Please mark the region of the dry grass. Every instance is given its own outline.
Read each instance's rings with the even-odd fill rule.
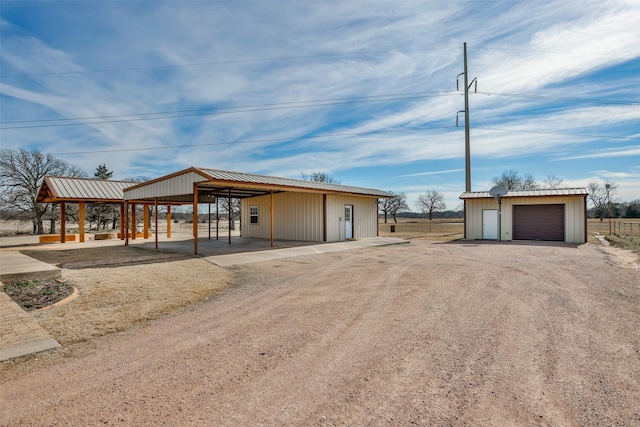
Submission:
[[[420,239],[438,241],[450,241],[464,238],[464,224],[462,219],[437,219],[431,220],[420,218],[417,219],[399,218],[398,223],[394,223],[390,218],[388,223],[381,222],[379,226],[379,234],[383,237],[393,237],[407,239]],[[395,232],[390,232],[391,226],[395,226]]]
[[[61,263],[66,267],[62,272],[63,279],[77,287],[80,296],[69,304],[33,314],[37,320],[62,346],[130,328],[142,322],[168,314],[179,308],[206,300],[228,287],[232,279],[225,270],[210,263],[204,259],[187,257],[182,255],[157,253],[129,247],[109,247],[83,250],[30,251],[28,255],[54,263]]]

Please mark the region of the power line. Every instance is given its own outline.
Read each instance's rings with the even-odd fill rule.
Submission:
[[[605,99],[587,98],[561,97],[538,95],[516,94],[493,92],[485,92],[479,91],[476,93],[489,96],[496,96],[520,98],[533,99],[549,100],[573,102],[588,103],[610,104],[615,105],[640,105],[640,101],[629,101]]]
[[[1,75],[0,78],[30,77],[56,76],[65,75],[92,74],[115,72],[140,71],[149,70],[178,68],[213,65],[222,65],[259,62],[280,61],[287,61],[303,59],[308,59],[330,57],[374,55],[395,52],[403,52],[403,53],[451,49],[451,47],[427,47],[429,48],[397,50],[367,51],[309,55],[290,56],[265,58],[226,60],[195,63],[188,63],[168,65],[158,65],[138,67],[130,67],[105,69],[59,72]]]
[[[521,133],[542,134],[550,135],[573,136],[593,138],[612,139],[637,140],[640,140],[640,137],[618,136],[595,135],[591,134],[583,134],[563,132],[538,131],[526,130],[510,129],[489,127],[477,127],[474,129],[480,129],[493,130],[507,132]]]
[[[409,132],[427,130],[432,130],[451,129],[451,126],[444,126],[440,127],[421,127],[398,129],[379,130],[367,132],[341,133],[336,133],[278,138],[249,139],[223,142],[218,142],[199,144],[185,144],[168,146],[154,147],[129,148],[123,149],[99,150],[66,152],[52,153],[50,154],[57,155],[91,154],[142,151],[161,150],[179,148],[208,147],[206,146],[230,145],[261,142],[274,142],[278,141],[282,142],[286,141],[306,139],[314,139],[330,137],[347,136],[362,136],[382,133],[403,132]]]
[[[368,103],[405,100],[444,96],[460,96],[454,91],[437,91],[435,92],[418,92],[414,94],[384,95],[368,97],[350,98],[339,98],[324,100],[266,104],[260,104],[238,107],[225,107],[205,109],[187,110],[108,116],[97,116],[89,118],[51,119],[0,122],[4,124],[11,123],[37,123],[57,121],[86,120],[94,120],[72,123],[38,124],[0,127],[1,130],[16,129],[22,129],[87,125],[140,121],[212,115],[240,113],[262,111],[318,107],[323,106],[331,106],[360,103]],[[152,115],[157,117],[147,117]]]

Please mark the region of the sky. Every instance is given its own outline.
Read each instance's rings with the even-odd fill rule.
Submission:
[[[472,191],[489,191],[492,179],[511,169],[542,182],[549,176],[561,177],[565,187],[586,187],[591,181],[616,183],[619,202],[640,198],[640,0],[559,0],[285,1],[277,0],[233,1],[0,1],[0,6],[0,140],[2,148],[44,151],[80,167],[91,177],[101,163],[114,172],[113,179],[161,176],[193,166],[295,178],[320,170],[343,184],[406,193],[410,210],[417,211],[417,195],[433,190],[444,193],[447,209],[458,209],[465,186],[464,73],[463,46],[466,42],[469,83],[469,112]]]

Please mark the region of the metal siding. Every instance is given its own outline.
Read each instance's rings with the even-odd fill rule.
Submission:
[[[322,241],[322,195],[309,193],[277,193],[273,195],[274,215],[274,238],[281,240]],[[243,223],[242,235],[247,237],[260,238],[270,238],[270,195],[241,199]],[[259,206],[259,224],[249,224],[249,206]]]
[[[492,198],[490,199],[467,199],[467,207],[468,211],[467,216],[467,224],[465,225],[468,239],[474,240],[483,238],[483,210],[494,210],[498,209],[498,203]],[[504,228],[504,216],[501,223]],[[503,202],[503,214],[504,212],[504,200]],[[504,235],[504,230],[502,234]]]
[[[327,241],[335,241],[344,240],[344,209],[345,205],[353,205],[354,238],[377,237],[377,217],[378,207],[376,198],[351,196],[347,196],[327,195]]]
[[[193,194],[193,182],[206,182],[202,176],[194,172],[187,172],[187,173],[176,176],[124,192],[126,200],[132,200],[151,199],[157,197],[161,197],[190,194]]]

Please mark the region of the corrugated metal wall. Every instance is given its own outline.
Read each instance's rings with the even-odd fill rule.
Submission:
[[[277,193],[273,195],[274,211],[274,238],[284,240],[323,241],[323,219],[322,194],[302,193],[287,193]],[[242,236],[256,238],[270,238],[270,195],[241,199]],[[250,224],[249,216],[250,206],[259,206],[259,224]]]
[[[377,199],[365,197],[347,196],[327,195],[327,241],[338,241],[345,240],[345,226],[344,221],[345,209],[345,205],[353,205],[353,215],[354,227],[353,238],[377,237],[377,232],[378,210]]]
[[[565,241],[573,243],[582,243],[586,242],[585,230],[585,200],[584,196],[552,196],[548,197],[510,197],[502,199],[501,240],[512,240],[513,214],[513,205],[556,204],[561,204],[565,205]],[[467,239],[482,239],[482,209],[498,209],[498,203],[492,199],[467,199],[467,224],[465,225],[467,232]]]
[[[274,193],[274,239],[313,241],[323,241],[323,195],[308,193]],[[344,218],[345,205],[353,205],[354,238],[377,237],[377,199],[368,197],[327,195],[327,241],[339,241],[345,239]],[[270,195],[242,199],[241,213],[242,217],[242,233],[243,237],[262,238],[270,238]],[[250,206],[259,206],[259,224],[250,224],[249,216]]]
[[[137,200],[158,197],[162,197],[176,195],[193,194],[193,182],[202,182],[206,180],[200,175],[193,172],[186,173],[135,189],[124,192],[125,200]]]

